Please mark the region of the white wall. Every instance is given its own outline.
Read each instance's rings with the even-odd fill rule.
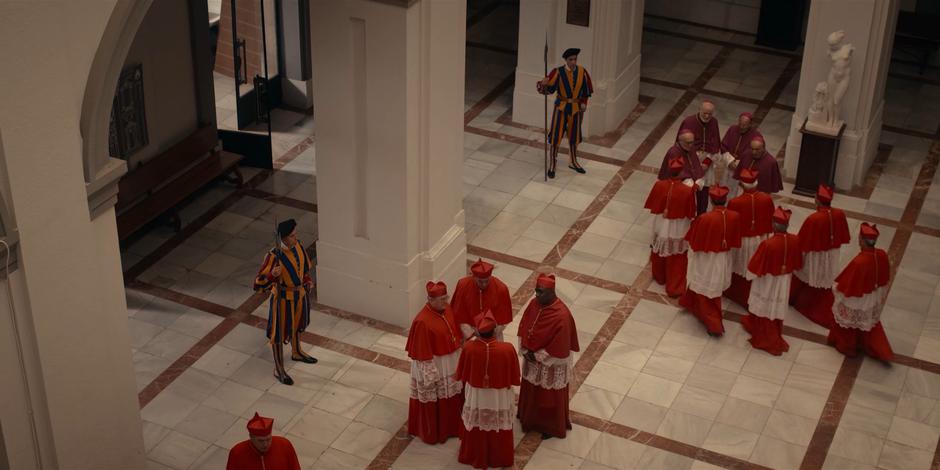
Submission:
[[[139,164],[165,151],[197,130],[198,124],[196,89],[191,52],[188,2],[179,0],[153,2],[140,27],[125,61],[125,66],[142,62],[147,126],[150,143],[127,158],[130,172]]]
[[[17,221],[20,243],[20,267],[14,280],[16,304],[32,325],[21,332],[34,347],[27,352],[37,389],[45,394],[35,404],[40,414],[48,414],[49,434],[39,437],[42,444],[55,459],[45,467],[73,470],[141,469],[145,466],[136,388],[130,352],[125,303],[113,208],[90,221],[82,158],[81,111],[88,73],[116,1],[77,2],[64,0],[49,0],[41,2],[0,2],[0,63],[17,65],[0,68],[0,101],[5,109],[0,118],[11,205]],[[23,419],[3,416],[5,438],[10,439],[13,427],[23,434],[29,427],[6,424],[6,419]],[[21,441],[15,447],[7,440],[7,452],[23,455]],[[11,365],[3,355],[2,370],[7,372]],[[12,407],[23,407],[24,403],[13,401]],[[28,463],[16,470],[34,468]],[[16,397],[16,387],[11,385],[10,392]]]
[[[651,0],[646,3],[646,13],[699,23],[756,34],[758,25],[761,0]]]

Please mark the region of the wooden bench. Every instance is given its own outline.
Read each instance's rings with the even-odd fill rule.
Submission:
[[[216,126],[205,126],[164,152],[136,168],[132,169],[120,180],[116,208],[119,240],[123,240],[159,216],[167,214],[178,232],[182,226],[175,208],[178,204],[211,181],[221,176],[231,174],[229,180],[240,187],[244,181],[237,165],[243,156],[220,150]]]

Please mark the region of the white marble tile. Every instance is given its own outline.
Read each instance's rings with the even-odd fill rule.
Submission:
[[[193,367],[215,375],[221,377],[228,377],[241,367],[248,359],[250,355],[231,349],[227,348],[217,343],[211,348],[198,360],[193,365]]]
[[[679,411],[672,409],[667,414],[663,420],[658,430],[657,434],[677,441],[696,446],[700,446],[704,442],[713,423],[712,420]]]
[[[890,441],[887,441],[884,446],[878,463],[880,469],[891,470],[925,470],[931,468],[932,461],[934,456],[933,452],[929,452],[922,449],[914,448]]]
[[[726,370],[698,363],[693,368],[686,380],[686,383],[691,386],[723,394],[728,394],[731,390],[738,378],[737,374]]]
[[[408,415],[408,406],[404,403],[388,398],[379,395],[375,395],[356,417],[355,420],[386,431],[394,434],[406,422]]]
[[[614,413],[624,397],[623,392],[616,392],[590,386],[582,385],[578,391],[570,401],[570,409],[576,411],[600,418],[605,419],[609,419]]]
[[[254,403],[261,397],[263,391],[255,389],[230,381],[225,381],[208,396],[204,399],[203,405],[238,416],[243,415],[249,408]]]
[[[613,422],[621,424],[652,433],[655,433],[669,410],[666,408],[648,402],[626,396],[610,420]]]
[[[741,459],[747,459],[751,454],[759,438],[758,434],[739,428],[716,422],[712,427],[702,447],[709,450]]]
[[[776,469],[785,470],[795,470],[799,468],[806,450],[805,446],[797,445],[763,435],[759,439],[749,460],[752,462]]]
[[[926,424],[920,423],[896,416],[893,419],[887,438],[887,440],[928,451],[933,451],[936,449],[938,438],[940,438],[940,429]]]
[[[321,456],[310,470],[362,470],[366,468],[370,461],[361,457],[345,453],[335,449],[327,449]]]
[[[670,407],[682,387],[681,383],[676,382],[653,376],[645,373],[640,373],[627,395],[632,398],[639,399],[663,407]]]
[[[378,454],[393,435],[387,431],[357,422],[352,422],[346,429],[337,439],[333,441],[331,447],[346,453],[370,460],[374,458]]]
[[[763,434],[769,436],[797,445],[806,447],[808,445],[812,437],[816,427],[817,421],[815,420],[784,412],[777,410],[773,410],[770,415],[765,428]]]
[[[652,350],[630,344],[622,343],[618,341],[612,341],[602,356],[600,360],[635,370],[641,370],[652,353]]]
[[[351,419],[340,416],[314,408],[306,411],[287,431],[310,441],[328,446],[332,444],[334,440],[342,434],[352,421]]]
[[[370,393],[354,388],[330,382],[323,389],[321,396],[314,402],[314,406],[322,410],[343,416],[351,419],[358,415],[369,402],[372,396]]]
[[[540,446],[580,458],[586,458],[596,445],[596,441],[604,434],[599,431],[574,424],[564,439],[553,439],[543,440]]]
[[[165,438],[149,453],[148,458],[174,469],[186,469],[208,449],[209,443],[191,437],[178,432],[173,431]]]
[[[187,435],[206,442],[214,442],[233,425],[237,418],[237,416],[202,405],[195,409],[181,422],[175,428],[175,430]]]
[[[583,459],[575,456],[553,450],[541,445],[535,452],[527,465],[536,468],[546,470],[574,470],[580,468]]]
[[[394,374],[393,370],[376,364],[354,359],[350,367],[337,381],[342,384],[372,393],[376,393],[383,388],[385,384]]]
[[[829,453],[871,465],[877,465],[884,443],[884,440],[866,433],[844,429],[840,427],[835,434],[830,449]]]
[[[738,377],[729,393],[730,396],[753,402],[760,405],[772,407],[782,387],[773,383],[742,375]]]
[[[741,371],[741,374],[779,384],[783,384],[786,380],[792,366],[791,362],[775,358],[765,354],[750,354]]]

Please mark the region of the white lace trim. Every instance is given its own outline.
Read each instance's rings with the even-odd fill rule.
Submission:
[[[653,233],[652,252],[664,257],[685,253],[688,248],[688,243],[684,238],[691,224],[691,219],[667,219],[661,214],[655,214],[653,220]]]
[[[836,322],[843,328],[853,328],[864,331],[870,331],[880,320],[884,300],[887,293],[886,287],[879,287],[874,291],[859,297],[846,297],[837,289],[833,289],[834,299],[833,315]]]
[[[410,397],[417,399],[422,403],[434,402],[441,399],[450,398],[459,394],[463,388],[463,383],[455,378],[456,369],[460,354],[460,349],[448,355],[442,356],[434,356],[432,360],[426,361],[419,361],[413,360],[411,368]]]
[[[732,260],[732,268],[733,272],[749,280],[753,278],[753,274],[748,271],[747,267],[750,260],[753,256],[762,241],[768,238],[770,234],[765,234],[751,237],[742,237],[742,244],[741,248],[734,248],[731,250]]]
[[[731,285],[732,265],[731,252],[696,252],[690,249],[688,261],[687,276],[688,287],[695,292],[709,298],[719,297]]]
[[[813,287],[820,288],[831,288],[838,273],[840,254],[840,249],[836,248],[828,250],[808,252],[804,253],[802,268],[794,272],[794,275],[807,284]]]
[[[467,383],[464,389],[464,406],[462,412],[464,427],[468,430],[479,429],[485,431],[512,430],[515,416],[515,395],[511,387],[498,389],[475,388]]]
[[[759,276],[752,281],[748,301],[748,311],[752,314],[774,320],[784,320],[786,314],[789,309],[789,292],[791,279],[789,274],[779,275],[780,276],[769,275]]]
[[[570,375],[572,372],[572,355],[565,358],[555,358],[543,350],[535,351],[536,362],[532,362],[524,359],[522,365],[521,374],[523,379],[533,384],[546,389],[555,390],[562,389],[568,385]],[[520,354],[524,356],[528,350],[519,346]]]

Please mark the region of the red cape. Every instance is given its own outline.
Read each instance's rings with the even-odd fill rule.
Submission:
[[[728,209],[738,213],[740,217],[740,227],[742,237],[752,237],[767,234],[773,232],[772,218],[775,208],[773,200],[771,196],[765,193],[755,190],[745,190],[744,193],[732,199],[728,203]]]
[[[749,151],[740,156],[740,161],[734,172],[734,178],[740,181],[740,174],[742,170],[746,168],[758,171],[757,189],[763,192],[770,193],[776,193],[783,189],[782,179],[777,161],[770,153],[764,151],[758,159],[753,158],[753,152]]]
[[[837,248],[851,240],[846,217],[843,211],[839,209],[820,207],[813,214],[809,215],[802,225],[798,234],[801,242],[803,252],[824,251]]]
[[[452,296],[450,304],[457,324],[465,324],[474,325],[476,316],[487,309],[492,310],[498,325],[504,325],[512,322],[512,305],[508,287],[500,280],[492,275],[487,288],[481,293],[474,280],[473,276],[468,276],[459,280]]]
[[[512,344],[492,338],[486,339],[479,338],[465,343],[462,350],[455,375],[460,380],[476,388],[482,388],[499,389],[521,384],[521,379],[518,354]]]
[[[847,297],[860,297],[888,284],[890,275],[889,259],[885,251],[880,249],[864,249],[854,257],[836,278],[836,289]]]
[[[226,470],[262,470],[266,469],[295,470],[301,470],[297,455],[290,441],[280,436],[273,436],[270,449],[263,456],[263,465],[262,456],[253,446],[250,441],[243,441],[237,444],[230,450]]]
[[[658,175],[658,179],[663,180],[672,178],[668,165],[669,161],[674,158],[681,158],[685,164],[683,169],[677,177],[681,180],[688,178],[699,179],[703,177],[705,172],[697,155],[694,151],[687,152],[676,143],[667,152],[664,158]]]
[[[690,129],[694,134],[695,138],[694,142],[696,149],[705,151],[707,153],[718,153],[721,149],[721,138],[717,119],[713,115],[708,123],[702,123],[696,113],[685,118],[680,125],[677,133],[676,140],[683,129]]]
[[[777,276],[790,273],[802,267],[802,254],[798,236],[791,234],[777,233],[762,242],[748,264],[748,270],[758,276],[771,275]]]
[[[686,218],[693,219],[696,215],[696,196],[694,188],[687,186],[677,179],[659,180],[654,183],[644,207],[654,214],[662,214],[665,219],[681,219]]]
[[[737,248],[741,247],[740,217],[738,213],[730,211],[723,207],[716,207],[711,211],[703,214],[694,220],[685,238],[689,242],[691,250],[699,252],[723,252],[728,251],[732,248]]]
[[[463,337],[454,319],[453,314],[449,306],[445,310],[443,315],[434,311],[427,303],[422,310],[416,316],[412,324],[406,344],[406,350],[411,359],[421,361],[431,360],[435,356],[442,356],[450,354],[459,349]]]
[[[544,348],[547,353],[556,358],[565,358],[573,351],[580,351],[576,328],[573,317],[569,309],[561,300],[556,298],[553,303],[543,308],[536,299],[532,299],[526,309],[520,322],[518,333],[522,347],[533,352]]]
[[[736,158],[740,158],[746,153],[750,151],[750,143],[754,137],[762,136],[756,126],[752,125],[747,132],[741,134],[740,125],[736,124],[728,128],[724,137],[721,142],[721,151],[730,153]]]

